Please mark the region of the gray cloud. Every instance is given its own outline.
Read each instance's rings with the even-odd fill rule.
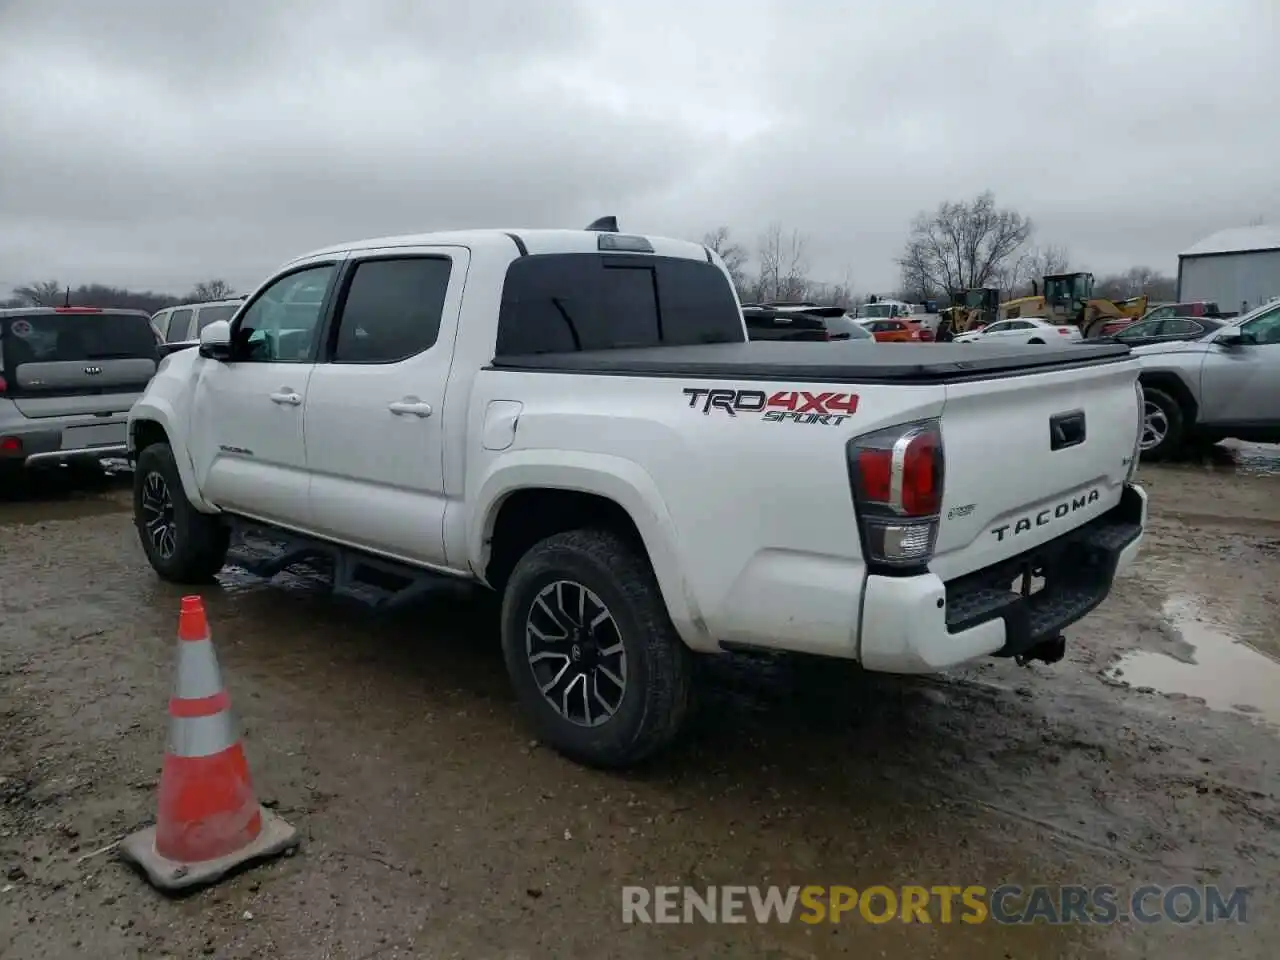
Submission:
[[[617,4],[570,0],[368,1],[359,4],[295,0],[191,5],[149,0],[0,0],[0,288],[43,276],[180,290],[213,274],[247,287],[292,255],[345,238],[467,226],[576,225],[613,211],[632,229],[693,237],[723,223],[748,242],[774,220],[810,235],[814,273],[884,291],[896,281],[894,261],[914,212],[989,188],[1038,222],[1037,241],[1069,246],[1075,262],[1101,272],[1145,263],[1173,272],[1176,252],[1214,229],[1280,214],[1277,16],[1271,0],[1142,0],[884,4],[814,0]]]

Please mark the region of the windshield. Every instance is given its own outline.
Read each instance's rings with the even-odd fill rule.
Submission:
[[[158,341],[149,318],[144,315],[94,313],[90,314],[32,314],[0,318],[0,335],[6,358],[13,366],[24,363],[69,362],[130,358],[158,359]]]
[[[1259,315],[1260,315],[1276,308],[1276,301],[1273,300],[1257,307],[1245,314],[1237,317],[1231,318],[1224,326],[1237,327]]]
[[[875,304],[865,304],[859,307],[857,311],[857,316],[859,319],[866,318],[886,318],[892,316],[892,304],[877,303]]]
[[[1068,276],[1070,277],[1044,278],[1044,297],[1050,303],[1056,303],[1063,304],[1081,300],[1087,300],[1091,295],[1091,284],[1089,275]]]

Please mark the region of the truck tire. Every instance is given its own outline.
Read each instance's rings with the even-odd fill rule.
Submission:
[[[638,763],[670,742],[679,733],[691,708],[693,657],[672,625],[649,562],[635,546],[613,532],[599,529],[580,529],[556,534],[536,544],[519,560],[504,589],[501,634],[506,665],[521,706],[542,738],[567,757],[590,766],[618,768]]]
[[[1143,428],[1140,453],[1142,458],[1151,461],[1158,461],[1173,455],[1183,446],[1185,431],[1185,417],[1181,406],[1173,396],[1158,388],[1143,386],[1144,397]]]
[[[200,513],[190,503],[185,494],[171,448],[168,444],[158,443],[144,448],[137,460],[134,473],[134,519],[142,547],[152,567],[163,580],[180,584],[207,583],[224,566],[229,546],[229,530],[218,517]]]

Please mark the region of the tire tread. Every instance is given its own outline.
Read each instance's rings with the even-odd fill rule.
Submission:
[[[614,740],[605,751],[598,742],[586,743],[563,720],[565,736],[558,736],[556,728],[539,723],[558,750],[576,760],[596,767],[624,767],[640,762],[667,746],[683,729],[691,709],[694,680],[693,657],[672,624],[650,563],[633,544],[609,529],[583,528],[558,533],[536,544],[520,559],[508,582],[503,604],[503,644],[509,671],[526,670],[522,634],[516,636],[512,620],[525,585],[550,570],[563,570],[568,565],[583,561],[607,577],[622,596],[630,614],[636,622],[644,647],[647,680],[640,718],[621,740]]]

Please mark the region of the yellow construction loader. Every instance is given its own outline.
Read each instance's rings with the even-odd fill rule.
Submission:
[[[1093,296],[1094,276],[1090,273],[1072,273],[1043,276],[1043,294],[1038,292],[1033,281],[1033,295],[1004,302],[999,307],[999,319],[1039,318],[1054,323],[1072,324],[1080,327],[1083,337],[1096,336],[1104,325],[1118,319],[1136,319],[1146,312],[1149,298],[1145,295],[1118,301]]]
[[[994,321],[997,317],[1000,306],[1000,290],[992,288],[972,288],[951,294],[951,305],[940,313],[941,321],[949,321],[949,331],[954,334],[963,333]]]

